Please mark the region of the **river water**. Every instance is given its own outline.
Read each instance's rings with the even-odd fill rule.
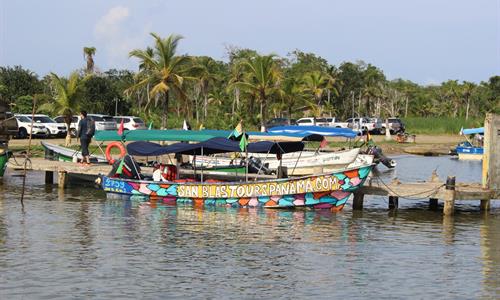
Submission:
[[[440,211],[430,211],[426,200],[399,200],[400,210],[388,211],[385,198],[367,198],[364,211],[352,211],[350,203],[339,213],[324,211],[215,208],[199,209],[128,200],[106,200],[104,194],[92,187],[74,186],[63,191],[54,186],[45,187],[41,173],[29,174],[24,212],[18,202],[22,179],[11,172],[0,187],[0,299],[121,299],[132,298],[159,299],[182,298],[213,299],[255,298],[368,299],[496,299],[500,298],[500,205],[494,201],[490,213],[480,213],[478,201],[459,201],[456,216],[444,218]],[[476,162],[460,162],[444,157],[430,157],[400,156],[396,170],[388,171],[379,166],[378,176],[387,182],[396,177],[402,181],[426,180],[435,168],[441,177],[451,174],[457,176],[457,181],[480,181],[481,164]]]

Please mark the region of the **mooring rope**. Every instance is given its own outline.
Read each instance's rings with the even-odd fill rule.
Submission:
[[[442,184],[432,189],[417,193],[405,195],[401,195],[397,193],[386,184],[378,174],[372,173],[381,184],[383,185],[392,193],[397,197],[410,200],[422,200],[427,199],[436,194],[439,190],[441,188],[447,184]],[[412,197],[414,196],[423,195],[421,194],[426,194],[426,196],[420,197]]]

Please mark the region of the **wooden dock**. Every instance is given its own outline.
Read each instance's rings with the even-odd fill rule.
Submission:
[[[396,180],[389,183],[384,182],[375,175],[368,180],[363,187],[354,193],[353,210],[363,209],[364,195],[388,196],[389,200],[389,209],[397,209],[400,198],[417,200],[428,199],[430,208],[437,209],[439,200],[444,201],[443,214],[453,216],[455,200],[480,200],[480,210],[489,211],[491,200],[500,198],[500,115],[487,114],[485,121],[485,154],[483,160],[482,184],[455,183],[455,177],[449,176],[447,182],[441,182],[436,174],[432,174],[429,180],[423,182],[409,183],[402,183]],[[87,176],[91,178],[110,173],[111,165],[99,165],[85,166],[70,162],[63,162],[46,160],[42,158],[32,158],[28,166],[29,170],[45,172],[45,181],[48,185],[53,183],[54,174],[58,174],[58,184],[61,189],[65,187],[69,177],[74,176]],[[223,178],[228,173],[204,171],[206,175],[215,178]],[[23,166],[15,163],[15,160],[10,160],[8,166],[12,170],[22,170]],[[275,177],[267,175],[248,174],[253,179],[269,179]],[[146,174],[152,174],[152,168],[142,167],[142,172]],[[186,174],[193,175],[195,171],[181,169],[180,174]]]

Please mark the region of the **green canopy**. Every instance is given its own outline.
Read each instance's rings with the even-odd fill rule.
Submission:
[[[123,138],[126,141],[192,141],[201,142],[216,137],[228,137],[230,131],[217,131],[213,130],[206,132],[204,130],[200,131],[180,130],[132,130],[128,131],[124,131]],[[97,131],[94,137],[96,141],[119,141],[123,139],[116,131]]]

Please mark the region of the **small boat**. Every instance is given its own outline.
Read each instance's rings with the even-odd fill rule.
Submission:
[[[292,178],[283,178],[249,181],[241,177],[242,181],[216,182],[204,180],[202,175],[200,182],[190,181],[183,179],[164,182],[154,181],[138,174],[138,178],[122,178],[114,176],[101,176],[99,183],[102,189],[110,195],[116,194],[130,196],[142,196],[146,198],[158,198],[180,204],[212,206],[251,207],[280,208],[307,207],[337,211],[341,210],[352,193],[363,185],[373,167],[372,163],[351,168],[345,168],[321,174]],[[148,142],[141,142],[140,147],[130,147],[133,143],[128,145],[127,149],[136,149],[129,155],[162,155],[166,154],[203,155],[222,153],[240,152],[239,143],[225,138],[215,138],[196,144],[178,143],[167,146],[151,145],[151,152],[146,148]],[[247,148],[248,152],[257,153],[271,153],[280,156],[286,153],[300,151],[305,147],[302,142],[279,143],[263,141],[248,144]]]
[[[450,155],[457,155],[459,160],[482,160],[484,151],[482,144],[482,135],[484,135],[484,127],[479,128],[463,129],[459,133],[464,136],[466,140],[458,144],[455,148],[450,150]],[[468,138],[469,135],[474,135],[473,139]]]
[[[8,160],[13,155],[9,149],[9,141],[12,136],[16,136],[18,132],[18,128],[17,121],[14,117],[12,113],[7,112],[8,105],[4,102],[0,102],[0,177],[4,177],[3,176],[7,167]]]
[[[81,161],[83,157],[81,151],[75,150],[43,141],[41,141],[41,145],[45,148],[45,158],[49,160],[54,160],[70,162],[76,160]],[[90,155],[91,162],[96,163],[108,163],[106,157],[98,155]]]

